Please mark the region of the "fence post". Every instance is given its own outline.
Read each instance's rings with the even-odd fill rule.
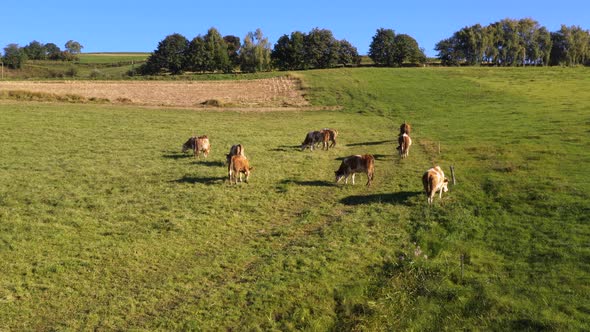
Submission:
[[[451,164],[450,169],[451,169],[452,181],[453,187],[456,183],[456,180],[454,166],[452,165]]]

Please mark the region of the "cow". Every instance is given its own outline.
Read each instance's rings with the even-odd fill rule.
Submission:
[[[404,122],[404,123],[400,125],[400,131],[399,135],[408,134],[408,136],[411,132],[411,125],[405,121]]]
[[[231,160],[231,159],[234,155],[238,155],[245,156],[244,153],[244,149],[241,143],[236,145],[232,145],[232,146],[230,149],[229,154],[226,154],[226,161],[228,165],[230,164]]]
[[[329,134],[329,139],[331,143],[329,147],[335,147],[336,145],[336,138],[338,134],[338,131],[334,129],[326,128],[324,128],[320,131],[322,132],[326,132],[326,130]]]
[[[439,193],[439,199],[442,199],[442,192],[448,192],[448,184],[449,180],[445,177],[443,172],[440,166],[436,166],[431,168],[424,173],[422,177],[423,186],[428,199],[428,204],[432,206],[434,196],[438,190]]]
[[[304,140],[301,145],[301,149],[302,151],[309,147],[312,152],[317,143],[323,143],[327,133],[328,140],[329,138],[329,133],[325,132],[325,133],[320,132],[322,131],[311,131],[309,132],[308,132]],[[327,146],[327,139],[325,145],[323,146]]]
[[[399,152],[399,154],[402,159],[407,157],[408,156],[410,147],[412,143],[412,141],[409,135],[405,133],[402,135],[398,136],[398,147],[396,148]]]
[[[244,156],[240,155],[235,155],[231,157],[230,162],[228,166],[228,173],[230,185],[233,181],[236,185],[239,177],[239,182],[242,182],[242,172],[246,177],[245,182],[248,183],[250,172],[254,168],[250,167],[248,159]]]
[[[204,135],[196,138],[194,146],[194,152],[195,158],[198,158],[201,152],[203,152],[204,156],[207,157],[210,151],[211,147],[210,142],[208,138],[208,136]]]
[[[372,181],[374,177],[374,164],[375,158],[369,154],[363,155],[354,155],[344,158],[339,168],[335,173],[335,179],[336,183],[340,182],[344,178],[347,185],[348,177],[352,176],[352,184],[355,185],[354,177],[356,173],[366,173],[368,178],[367,186],[370,186]]]

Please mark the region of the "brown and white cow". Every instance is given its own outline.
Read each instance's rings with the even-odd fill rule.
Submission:
[[[412,143],[412,141],[409,135],[405,133],[402,135],[398,136],[398,146],[396,149],[398,150],[399,154],[402,159],[407,157],[408,156],[410,147]]]
[[[239,182],[242,182],[242,174],[245,174],[246,177],[245,182],[248,182],[251,170],[254,168],[250,167],[248,159],[244,156],[240,155],[235,155],[231,157],[230,162],[228,166],[228,173],[230,184],[231,184],[233,179],[233,181],[236,185],[239,177]]]
[[[329,134],[329,141],[331,142],[329,146],[330,148],[336,146],[336,139],[338,135],[338,131],[334,129],[328,128],[324,128],[320,131],[322,132],[326,132],[326,130]]]
[[[245,156],[244,151],[243,145],[242,144],[238,144],[236,145],[232,145],[232,147],[230,149],[229,154],[226,154],[226,161],[228,165],[230,164],[231,160],[231,158],[235,155]]]
[[[352,177],[352,184],[355,184],[354,178],[356,173],[366,173],[368,178],[367,186],[370,186],[374,176],[374,162],[375,160],[373,156],[369,154],[363,155],[355,155],[347,157],[343,160],[339,168],[335,173],[335,178],[336,184],[344,178],[347,185],[348,177]]]
[[[208,136],[204,135],[196,138],[195,142],[194,151],[195,158],[198,158],[201,152],[203,152],[204,156],[207,157],[210,151],[211,147],[210,142],[208,138]]]
[[[325,132],[323,133],[320,131],[312,131],[308,132],[304,140],[301,145],[301,149],[302,151],[308,148],[312,151],[317,143],[323,143],[324,146],[327,146],[327,139],[325,143],[324,142],[324,137],[328,137],[329,140],[329,133]]]
[[[411,125],[408,123],[404,121],[404,123],[400,125],[400,131],[399,135],[408,134],[408,136],[411,132]]]
[[[425,192],[427,196],[429,205],[433,204],[433,199],[437,191],[439,192],[439,199],[442,199],[442,192],[448,192],[448,186],[449,180],[445,177],[443,172],[440,166],[436,166],[431,168],[423,174],[422,180]]]
[[[208,137],[205,135],[197,137],[195,136],[190,137],[182,146],[182,152],[184,153],[189,150],[193,150],[195,158],[199,157],[200,152],[203,152],[204,156],[207,157],[210,151],[211,146]]]

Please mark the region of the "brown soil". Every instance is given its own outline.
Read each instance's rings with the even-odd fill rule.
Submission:
[[[231,109],[248,109],[265,111],[272,110],[301,109],[309,105],[303,96],[299,81],[295,79],[286,77],[277,77],[268,79],[229,81],[186,81],[180,82],[158,81],[60,81],[56,82],[24,81],[0,81],[0,90],[10,91],[15,90],[47,93],[59,95],[77,95],[90,99],[107,99],[111,102],[150,106],[197,107],[219,107]]]

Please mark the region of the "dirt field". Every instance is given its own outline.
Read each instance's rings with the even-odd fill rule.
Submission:
[[[229,108],[269,110],[276,109],[296,109],[307,106],[308,102],[303,97],[298,80],[285,77],[276,77],[267,79],[235,81],[188,81],[178,82],[156,81],[68,81],[50,82],[6,81],[0,82],[0,91],[25,91],[49,93],[59,95],[73,94],[88,98],[106,99],[114,103],[128,103],[149,106],[200,107],[205,107],[205,102],[210,105],[220,104],[224,107]]]

